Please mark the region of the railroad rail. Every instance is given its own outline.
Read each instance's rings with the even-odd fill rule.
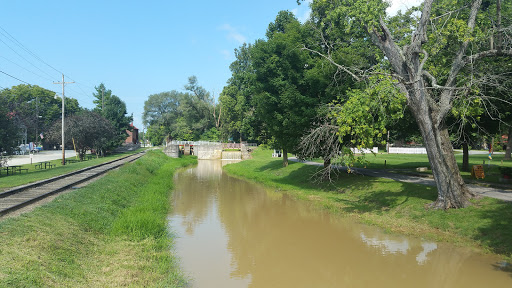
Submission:
[[[63,191],[90,179],[101,175],[126,163],[134,161],[143,156],[145,152],[140,152],[135,154],[127,156],[114,160],[75,171],[47,179],[25,185],[19,186],[0,193],[0,216],[4,215],[41,200],[56,193]]]

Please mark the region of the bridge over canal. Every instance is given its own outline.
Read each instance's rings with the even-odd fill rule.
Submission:
[[[164,153],[171,157],[177,158],[180,154],[189,155],[196,155],[199,160],[211,160],[215,159],[230,160],[241,160],[250,158],[250,151],[256,147],[257,145],[253,143],[227,143],[203,141],[169,141],[164,149]]]

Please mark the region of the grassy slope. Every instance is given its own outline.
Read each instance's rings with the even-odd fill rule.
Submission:
[[[314,202],[318,206],[337,214],[353,216],[362,222],[379,226],[390,231],[476,247],[508,257],[512,257],[512,205],[495,199],[485,198],[473,201],[473,206],[465,209],[442,211],[426,210],[425,205],[435,200],[437,193],[434,187],[397,182],[385,179],[343,174],[333,183],[315,183],[310,177],[318,168],[300,163],[292,163],[286,168],[282,168],[282,159],[271,158],[271,151],[258,149],[253,154],[253,159],[223,167],[229,174],[253,180],[279,191],[293,195],[297,198]]]
[[[120,154],[109,155],[105,157],[96,158],[86,161],[61,165],[62,159],[48,161],[57,166],[55,168],[47,169],[36,169],[33,164],[29,164],[21,165],[23,169],[29,169],[28,172],[22,172],[22,174],[18,174],[6,176],[4,171],[0,177],[0,191],[6,190],[9,188],[18,186],[30,183],[64,174],[81,169],[110,161],[129,155],[142,151],[140,148],[139,150]],[[75,157],[71,158],[75,160]]]
[[[169,208],[169,194],[172,188],[172,175],[177,168],[196,163],[195,157],[175,159],[168,158],[163,153],[152,151],[134,163],[130,163],[85,187],[67,194],[61,195],[52,202],[23,215],[0,222],[0,287],[112,287],[121,286],[144,287],[176,287],[184,284],[184,278],[170,252],[172,248],[172,241],[167,233],[166,220]]]

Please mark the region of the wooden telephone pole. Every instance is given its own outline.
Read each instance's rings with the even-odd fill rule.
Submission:
[[[62,165],[65,165],[65,125],[65,95],[64,90],[65,84],[71,84],[76,82],[65,82],[64,79],[64,74],[62,74],[62,82],[53,82],[53,84],[62,84]]]

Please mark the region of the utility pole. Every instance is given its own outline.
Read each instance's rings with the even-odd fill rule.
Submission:
[[[64,74],[62,74],[62,82],[53,82],[53,84],[62,84],[62,165],[65,165],[65,132],[64,134],[65,126],[65,95],[64,90],[65,84],[71,84],[76,82],[65,82],[64,79]]]

